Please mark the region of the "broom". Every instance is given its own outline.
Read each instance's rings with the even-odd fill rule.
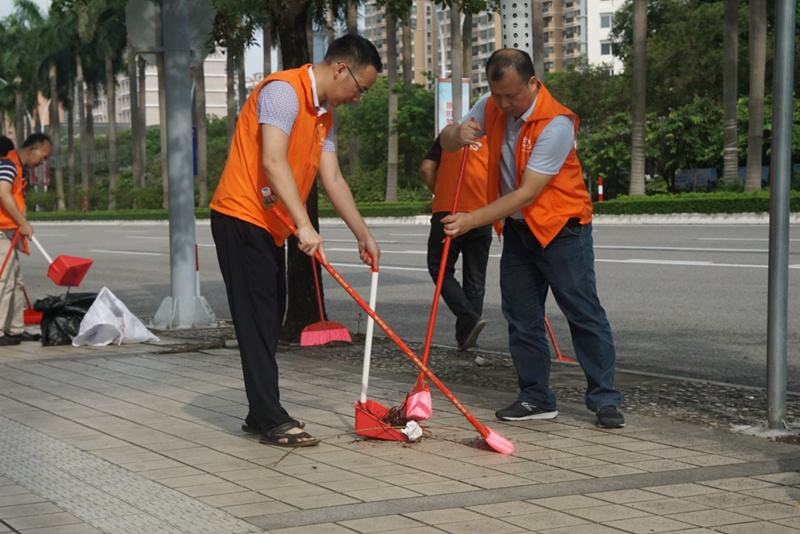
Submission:
[[[322,301],[320,285],[317,272],[317,264],[314,257],[310,257],[312,264],[312,270],[320,321],[311,324],[302,329],[300,341],[301,346],[317,346],[326,344],[335,341],[351,342],[351,337],[347,328],[343,325],[339,323],[325,320]]]

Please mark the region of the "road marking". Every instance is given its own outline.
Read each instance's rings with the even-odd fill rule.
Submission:
[[[90,249],[89,253],[90,252],[111,254],[132,255],[159,256],[165,255],[164,253],[152,252],[126,251],[117,250],[97,249]]]
[[[405,233],[404,233],[390,233],[391,236],[396,237],[423,237],[427,238],[428,234]]]
[[[739,249],[717,248],[682,247],[658,246],[619,245],[595,245],[594,249],[621,250],[641,250],[664,251],[677,251],[700,252],[715,252],[738,253],[744,252],[757,253],[767,253],[769,249]]]
[[[718,238],[706,237],[698,237],[697,240],[704,241],[756,241],[767,242],[770,240],[767,238],[726,238],[722,237]],[[800,242],[800,239],[789,239],[790,242]]]
[[[769,265],[763,264],[745,264],[719,263],[703,261],[679,260],[638,259],[601,259],[597,258],[595,262],[602,263],[618,263],[639,264],[662,265],[687,266],[702,267],[719,267],[746,268],[767,269]],[[790,264],[789,269],[800,269],[800,264]]]
[[[135,235],[131,236],[125,236],[129,239],[142,239],[161,240],[167,240],[170,238],[167,236],[150,236],[138,235]]]
[[[426,255],[428,251],[406,250],[389,250],[381,249],[381,254],[398,254],[421,255]],[[345,252],[358,253],[358,250],[354,248],[331,248],[325,247],[325,252]]]

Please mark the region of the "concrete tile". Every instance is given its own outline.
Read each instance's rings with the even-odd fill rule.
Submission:
[[[597,506],[607,506],[606,502],[593,498],[580,495],[570,495],[566,496],[552,497],[528,500],[529,503],[542,507],[555,510],[569,512],[574,509],[579,508],[583,508]]]
[[[800,484],[800,472],[796,472],[785,472],[765,475],[755,476],[756,479],[772,483],[786,485],[795,485]]]
[[[616,490],[592,493],[585,495],[588,497],[599,499],[618,504],[624,504],[635,503],[644,501],[661,499],[664,496],[639,489],[630,489],[628,490]]]
[[[8,519],[7,523],[17,530],[22,530],[75,524],[84,522],[77,517],[66,512],[58,512],[60,513],[46,514]]]
[[[28,489],[22,486],[13,483],[9,481],[9,483],[7,484],[0,485],[0,497],[3,497],[23,494],[30,493]]]
[[[193,486],[178,488],[176,489],[181,492],[192,497],[203,497],[231,493],[240,493],[244,488],[235,484],[223,481],[220,481],[215,483]]]
[[[304,509],[322,508],[324,507],[345,505],[358,503],[360,501],[347,496],[339,494],[331,494],[327,495],[305,496],[282,498],[280,500],[288,504],[297,508]]]
[[[709,454],[704,455],[681,457],[681,462],[703,467],[738,464],[739,463],[744,463],[744,460],[739,459],[726,456]]]
[[[479,505],[467,507],[467,509],[487,516],[502,519],[506,517],[544,512],[548,509],[523,501],[511,501],[503,503]]]
[[[0,508],[0,519],[8,519],[12,518],[62,512],[60,508],[51,503],[38,503],[32,504],[11,506]]]
[[[454,534],[484,534],[488,532],[499,534],[509,533],[524,532],[525,529],[517,525],[513,525],[506,522],[491,518],[482,518],[477,520],[449,523],[438,525],[442,530]]]
[[[749,523],[717,527],[716,531],[728,534],[752,534],[757,532],[759,534],[796,534],[797,530],[793,528],[768,522],[758,522],[754,523]]]
[[[474,491],[476,487],[456,481],[448,481],[444,482],[408,485],[404,488],[423,495],[437,495],[449,493],[454,493],[470,491]]]
[[[604,525],[592,524],[587,524],[583,525],[575,525],[571,526],[537,531],[543,534],[628,534],[624,531],[609,527]]]
[[[775,483],[765,481],[755,477],[734,477],[708,481],[702,481],[697,483],[707,486],[716,488],[721,490],[732,491],[740,491],[770,487],[774,487]]]
[[[537,472],[522,474],[520,475],[533,481],[541,483],[553,483],[587,479],[592,478],[588,475],[572,471],[558,469],[560,470],[554,470]]]
[[[33,529],[24,531],[23,534],[101,534],[103,532],[87,524],[76,524],[74,525],[65,525]]]
[[[678,484],[659,486],[647,487],[641,489],[670,497],[689,497],[693,496],[720,492],[720,490],[693,483],[685,483],[683,484]]]
[[[635,474],[640,474],[646,472],[643,470],[634,468],[626,465],[612,464],[605,464],[607,465],[602,465],[582,467],[576,467],[571,470],[594,477],[599,478],[614,477]]]
[[[295,527],[279,529],[269,531],[273,534],[350,534],[357,531],[332,523],[322,523],[324,524],[319,524],[300,527]]]
[[[701,495],[692,497],[693,502],[715,508],[737,508],[745,506],[764,504],[768,502],[751,496],[735,493],[720,493],[718,494]]]
[[[428,525],[440,525],[446,523],[477,520],[486,517],[463,508],[449,508],[444,509],[403,514],[405,516]]]
[[[532,482],[528,479],[511,475],[498,475],[496,476],[489,476],[477,478],[471,478],[463,480],[464,483],[487,489],[501,488],[528,485]]]
[[[417,497],[421,494],[402,487],[389,486],[379,488],[365,489],[350,491],[343,491],[344,494],[364,502],[369,502]]]
[[[800,500],[800,489],[787,486],[778,486],[774,487],[743,491],[742,493],[758,498],[771,501],[780,502],[791,502]]]
[[[649,516],[647,512],[626,506],[609,504],[599,506],[566,510],[569,514],[577,516],[595,523],[606,523],[612,521],[631,518]]]
[[[363,519],[343,521],[339,522],[339,524],[360,533],[365,534],[381,532],[390,532],[394,531],[405,532],[411,529],[424,526],[423,524],[410,518],[400,515],[388,515]]]
[[[32,493],[23,493],[23,494],[0,496],[0,508],[5,507],[19,505],[29,504],[45,502],[46,499]]]
[[[203,497],[199,499],[207,504],[216,507],[232,506],[237,505],[260,503],[271,501],[272,499],[260,493],[252,491],[243,491],[245,492],[232,493]]]
[[[607,523],[606,526],[619,529],[634,534],[645,534],[675,531],[684,532],[680,529],[690,529],[692,525],[665,517],[655,516],[650,516],[646,517],[627,519]]]
[[[405,529],[399,529],[388,531],[384,531],[384,534],[440,534],[446,531],[430,526],[423,526],[421,527],[416,527]]]
[[[792,517],[796,517],[800,520],[800,507],[797,503],[787,504],[770,502],[751,506],[745,506],[737,507],[735,511],[739,513],[759,519],[768,520],[782,519]]]
[[[630,503],[629,506],[656,515],[667,515],[708,509],[709,506],[694,502],[694,498],[681,499],[675,498],[660,498],[660,499],[644,501],[645,502]]]
[[[703,527],[716,527],[738,523],[752,522],[752,518],[726,510],[707,510],[673,514],[668,517],[681,522]]]
[[[274,501],[265,501],[253,503],[228,506],[222,507],[226,512],[236,517],[244,518],[278,513],[289,512],[297,509],[285,503]]]
[[[577,517],[556,511],[549,511],[540,513],[529,514],[518,516],[505,517],[504,521],[526,529],[533,527],[538,531],[542,531],[550,528],[569,527],[577,525],[586,524],[586,521]]]

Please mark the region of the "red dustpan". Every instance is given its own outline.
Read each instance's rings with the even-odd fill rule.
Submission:
[[[330,263],[323,259],[318,251],[315,255],[317,260],[368,316],[373,319],[411,362],[425,374],[426,378],[432,382],[444,395],[464,416],[473,427],[477,430],[487,446],[499,453],[508,455],[514,453],[514,445],[506,438],[479,421],[475,417],[455,396],[422,362],[418,357],[398,335],[393,331],[343,278]],[[289,218],[277,209],[274,213],[292,233],[296,234],[297,230]]]
[[[372,342],[374,327],[374,319],[370,316],[367,321],[364,359],[362,373],[362,387],[359,401],[355,402],[355,431],[357,435],[368,438],[395,441],[407,441],[406,435],[396,429],[386,422],[390,410],[378,402],[367,399],[367,394],[371,355]],[[376,305],[377,287],[379,272],[373,267],[371,271],[371,281],[369,303],[370,308],[374,310]]]
[[[404,415],[408,419],[417,421],[426,420],[432,416],[432,399],[428,385],[424,379],[424,373],[420,372],[414,387],[405,400],[403,406]],[[452,237],[448,235],[445,238],[436,283],[423,350],[422,361],[423,365],[427,366],[438,307]],[[451,210],[451,214],[456,212],[466,166],[467,158],[470,147],[466,146],[462,150],[459,172]]]
[[[31,236],[31,240],[49,263],[48,276],[56,285],[61,286],[75,287],[79,286],[85,275],[93,263],[92,259],[78,257],[65,255],[59,255],[53,260],[37,240],[35,236]]]

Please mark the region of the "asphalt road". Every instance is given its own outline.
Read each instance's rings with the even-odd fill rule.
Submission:
[[[766,356],[768,229],[767,225],[596,225],[594,229],[598,290],[614,330],[620,368],[759,386],[766,385]],[[169,254],[168,227],[164,224],[41,224],[35,225],[37,236],[53,256],[61,253],[94,258],[95,263],[79,290],[95,291],[106,285],[136,314],[145,320],[153,315],[163,297],[169,293]],[[425,267],[427,225],[387,225],[373,227],[383,254],[377,311],[404,339],[423,340],[434,287]],[[357,259],[353,237],[344,226],[322,226],[328,257],[361,294],[368,296],[369,272]],[[500,244],[494,240],[489,263],[484,315],[489,322],[478,343],[485,349],[507,352],[506,326],[500,310],[499,279]],[[200,222],[197,229],[202,292],[219,318],[230,318],[208,223]],[[789,291],[789,389],[800,392],[800,338],[798,334],[800,239],[791,240]],[[323,276],[330,319],[347,324],[354,331],[364,331],[364,315],[330,277]],[[47,279],[45,260],[36,252],[22,260],[26,284],[34,297],[62,292]],[[564,352],[572,354],[567,324],[554,301],[548,301],[548,313]],[[454,319],[443,304],[439,312],[435,343],[453,345]]]

